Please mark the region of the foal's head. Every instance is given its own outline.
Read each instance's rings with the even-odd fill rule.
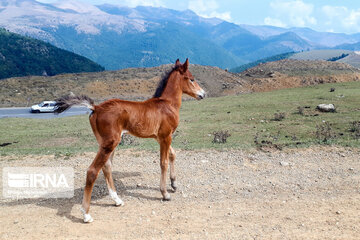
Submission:
[[[191,73],[188,69],[189,65],[189,63],[188,59],[185,60],[187,61],[183,64],[180,63],[179,59],[175,62],[175,67],[179,69],[180,75],[180,86],[182,90],[182,92],[187,94],[199,100],[204,98],[205,96],[205,92],[198,84]]]

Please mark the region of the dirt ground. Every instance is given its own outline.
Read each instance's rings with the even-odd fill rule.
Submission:
[[[235,239],[360,239],[360,150],[330,147],[326,148],[318,147],[304,150],[287,150],[279,152],[239,151],[214,151],[210,150],[196,151],[177,151],[176,167],[179,190],[175,193],[171,193],[172,201],[162,203],[159,188],[159,166],[158,153],[128,150],[118,150],[114,159],[114,170],[113,174],[118,192],[126,205],[122,207],[115,207],[108,194],[103,174],[101,172],[94,189],[90,213],[94,219],[93,223],[83,224],[80,209],[86,170],[96,153],[86,153],[68,158],[51,156],[11,156],[1,157],[0,167],[19,166],[69,166],[75,169],[75,197],[71,199],[30,199],[22,200],[0,199],[0,239]]]

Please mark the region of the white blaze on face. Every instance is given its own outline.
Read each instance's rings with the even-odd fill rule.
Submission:
[[[202,89],[199,90],[195,93],[202,98],[206,97],[205,96],[205,91]]]

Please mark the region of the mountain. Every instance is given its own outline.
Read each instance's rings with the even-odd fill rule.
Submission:
[[[322,32],[318,32],[313,30],[309,28],[290,28],[291,31],[295,33],[302,38],[308,41],[313,43],[315,45],[326,47],[333,47],[346,43],[354,43],[360,41],[360,36],[357,34],[350,34],[352,35],[342,33]]]
[[[170,19],[175,15],[180,19],[184,20],[200,19],[197,15],[189,11],[181,12],[166,9],[141,7],[134,9],[103,5],[99,7],[75,1],[62,1],[56,4],[44,4],[31,0],[0,0],[0,25],[12,31],[47,41],[57,46],[87,57],[109,69],[117,69],[131,67],[148,67],[173,62],[176,58],[190,57],[193,63],[223,67],[236,66],[240,61],[236,57],[223,48],[184,27],[181,21],[166,21],[166,16]],[[158,11],[159,16],[165,16],[159,20],[154,16],[153,11]],[[170,13],[163,15],[165,11]]]
[[[103,67],[82,56],[60,49],[42,41],[33,39],[9,32],[6,30],[0,28],[0,79],[17,76],[38,75],[45,75],[50,76],[62,73],[94,72],[99,71],[104,71]]]
[[[104,66],[110,70],[132,67],[146,67],[157,66],[161,64],[172,63],[175,59],[189,57],[192,63],[229,68],[274,55],[288,52],[329,48],[341,44],[359,42],[360,34],[349,35],[345,34],[317,32],[306,28],[281,28],[270,26],[261,26],[239,25],[216,18],[202,18],[190,10],[178,11],[172,9],[140,6],[132,8],[106,4],[96,6],[83,2],[68,0],[59,1],[53,4],[40,3],[34,0],[0,0],[0,26],[17,33],[46,41],[56,46],[84,56]]]
[[[360,49],[360,42],[355,42],[357,43],[349,44],[344,44],[334,47],[337,49],[343,49],[355,51],[359,51]]]
[[[123,34],[124,38],[120,40],[122,45],[127,46],[119,49],[119,52],[125,52],[132,48],[132,55],[127,61],[126,67],[134,67],[132,66],[147,67],[156,66],[172,62],[177,58],[190,58],[192,62],[197,64],[217,66],[222,68],[226,68],[230,66],[235,66],[243,61],[238,57],[212,41],[206,35],[210,28],[222,22],[222,20],[214,18],[210,19],[200,17],[190,10],[183,11],[179,11],[163,8],[148,7],[140,6],[132,8],[117,6],[107,4],[98,6],[98,8],[109,14],[125,17],[129,19],[143,19],[147,24],[147,29],[144,33],[127,34]],[[138,56],[130,60],[135,54]]]
[[[243,57],[253,61],[254,61],[260,58],[269,57],[275,55],[289,52],[307,50],[314,49],[314,47],[308,42],[301,38],[297,34],[290,32],[285,32],[285,33],[267,38],[261,42],[261,44],[255,49]]]
[[[286,32],[292,32],[296,34],[300,37],[317,47],[322,48],[327,47],[329,48],[348,43],[354,43],[360,41],[360,34],[346,34],[342,33],[322,32],[318,32],[313,30],[309,28],[283,28],[271,26],[260,26],[244,25],[240,25],[241,27],[258,36],[261,38],[266,38],[277,35],[282,34]]]

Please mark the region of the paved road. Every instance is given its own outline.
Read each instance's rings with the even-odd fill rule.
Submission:
[[[29,107],[25,108],[0,108],[0,118],[16,118],[14,117],[21,118],[36,118],[43,119],[58,118],[76,115],[86,114],[90,113],[90,110],[85,107],[73,107],[66,111],[66,112],[56,115],[53,113],[31,113]]]

